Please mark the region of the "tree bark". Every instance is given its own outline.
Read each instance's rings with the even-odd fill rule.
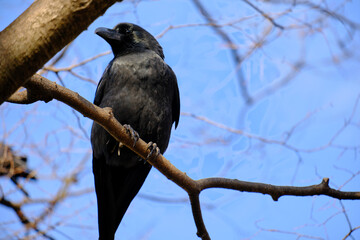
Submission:
[[[37,0],[27,9],[12,23],[0,33],[0,105],[9,97],[52,57],[66,45],[74,39],[93,22],[96,18],[105,13],[108,8],[116,2],[116,0]]]

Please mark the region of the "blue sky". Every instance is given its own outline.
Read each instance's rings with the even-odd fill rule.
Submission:
[[[65,67],[109,50],[109,46],[93,32],[98,27],[112,27],[121,22],[132,22],[140,25],[157,37],[169,26],[189,25],[170,30],[158,39],[165,52],[165,59],[177,75],[181,97],[181,111],[204,117],[209,120],[248,133],[251,137],[234,133],[186,115],[181,116],[179,126],[172,134],[171,142],[165,156],[177,167],[195,179],[207,177],[224,177],[282,185],[304,186],[320,183],[323,177],[329,177],[331,186],[346,191],[360,191],[359,177],[360,119],[359,53],[353,50],[359,48],[359,27],[353,31],[348,25],[301,5],[286,13],[290,5],[256,2],[257,6],[271,14],[286,30],[282,31],[275,27],[242,1],[203,1],[213,17],[223,24],[239,22],[222,28],[234,42],[240,55],[247,56],[240,67],[251,95],[256,96],[285,79],[296,63],[303,62],[303,66],[287,84],[247,107],[240,93],[240,89],[229,48],[210,27],[201,25],[206,22],[191,1],[176,0],[172,1],[126,1],[116,4],[98,19],[71,44],[66,54],[55,67]],[[0,135],[18,151],[29,156],[29,165],[39,173],[38,183],[23,183],[33,199],[53,198],[71,172],[79,171],[77,182],[70,187],[70,192],[87,191],[84,195],[71,197],[60,203],[39,227],[57,226],[48,233],[58,239],[97,239],[96,201],[93,186],[90,143],[88,138],[92,122],[61,103],[54,101],[24,106],[5,104],[0,107],[1,128]],[[217,189],[201,193],[205,223],[212,239],[297,239],[299,233],[307,239],[341,239],[349,232],[349,223],[341,209],[343,205],[352,227],[360,226],[359,201],[340,201],[326,197],[281,197],[277,203],[268,196]],[[134,200],[118,230],[117,239],[198,239],[190,208],[184,192],[153,168],[138,197]],[[0,215],[5,217],[0,222],[0,239],[10,239],[16,233],[23,237],[26,233],[12,211],[0,205]],[[66,86],[92,102],[97,85],[79,79],[67,72],[58,74]],[[32,1],[0,1],[0,29],[4,28],[24,10]],[[73,70],[78,74],[97,82],[113,55],[107,55]],[[327,1],[327,6],[359,25],[359,2]],[[20,200],[24,197],[5,179],[0,179],[0,186],[10,199]],[[47,206],[42,204],[31,204],[24,209],[29,216],[37,217]],[[265,35],[267,39],[260,48],[250,52],[254,43],[258,43]],[[178,201],[149,201],[148,196]],[[52,81],[58,81],[56,75],[49,72],[44,75]],[[360,238],[360,231],[354,231],[354,239]],[[307,28],[303,22],[311,23],[313,27]],[[268,144],[260,139],[272,140]],[[280,144],[288,138],[287,145]]]

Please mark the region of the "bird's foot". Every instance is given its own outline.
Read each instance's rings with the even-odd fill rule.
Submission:
[[[120,151],[121,153],[120,149],[125,145],[121,142],[119,142],[118,147],[118,153],[117,151],[118,155],[119,157],[120,155]]]
[[[130,125],[126,124],[124,125],[123,125],[126,130],[127,134],[130,136],[133,141],[133,147],[135,147],[136,143],[139,139],[139,135]]]
[[[126,132],[131,138],[133,141],[133,147],[135,147],[136,143],[137,142],[139,138],[139,134],[129,125],[128,124],[124,124],[123,127],[125,128]],[[125,145],[121,142],[119,142],[118,147],[118,156],[120,156],[121,148]]]
[[[150,142],[147,145],[147,149],[150,150],[150,151],[145,160],[145,164],[149,158],[157,157],[160,153],[160,149],[158,148],[156,143]]]

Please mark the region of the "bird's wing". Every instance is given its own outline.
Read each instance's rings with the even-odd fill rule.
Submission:
[[[107,83],[106,79],[107,79],[108,72],[112,65],[114,60],[112,60],[108,65],[105,70],[97,86],[96,92],[95,95],[94,101],[93,103],[98,106],[99,106],[101,102],[104,95],[104,93],[105,87]]]
[[[102,77],[99,82],[97,87],[95,96],[94,101],[93,103],[98,106],[100,105],[102,98],[104,94],[104,90],[105,82],[106,82],[103,77]]]
[[[174,123],[175,121],[175,129],[177,126],[179,121],[180,113],[180,99],[178,85],[176,76],[170,66],[168,66],[169,72],[169,80],[172,81],[173,89],[174,93],[173,91],[172,111],[172,117]]]

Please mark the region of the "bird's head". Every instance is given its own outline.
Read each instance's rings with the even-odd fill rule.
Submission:
[[[136,52],[140,52],[146,50],[151,50],[158,54],[162,58],[164,59],[164,56],[162,48],[155,38],[148,32],[144,29],[137,25],[129,23],[120,23],[113,28],[115,29],[110,29],[102,27],[96,29],[95,33],[101,37],[109,43],[115,56],[124,55],[130,53]]]

